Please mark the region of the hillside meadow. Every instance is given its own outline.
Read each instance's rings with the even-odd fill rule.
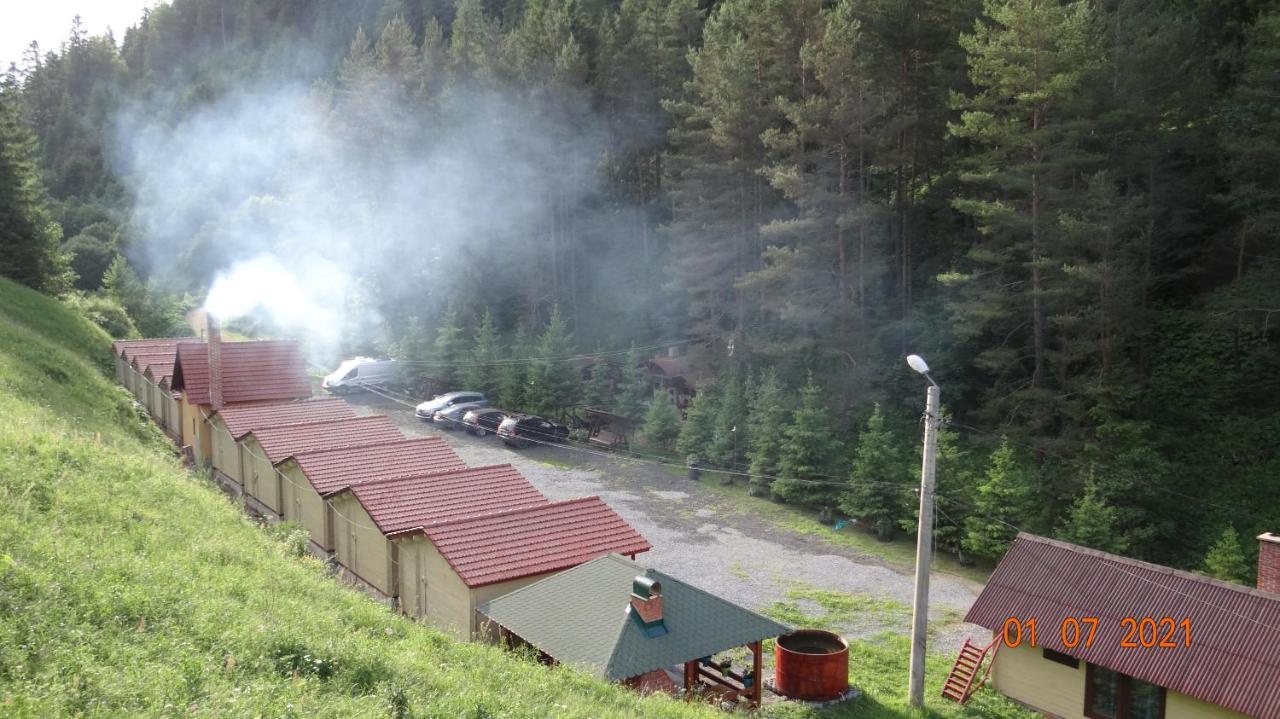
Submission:
[[[566,669],[550,669],[491,647],[458,643],[392,612],[333,581],[318,561],[300,556],[287,535],[254,524],[209,483],[182,467],[167,440],[109,378],[109,337],[54,300],[0,279],[0,507],[0,715],[8,717],[630,717],[718,717],[721,711],[660,697],[646,698]],[[825,713],[798,706],[767,707],[764,716],[905,717],[906,643],[898,637],[853,644],[854,682],[869,691],[864,698]],[[929,716],[1022,716],[1021,711],[988,691],[965,708],[935,698],[948,662],[936,656]]]

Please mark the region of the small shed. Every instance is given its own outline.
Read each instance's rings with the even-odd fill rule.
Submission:
[[[148,400],[147,404],[152,417],[166,432],[171,434],[170,429],[171,423],[167,415],[173,410],[174,399],[166,384],[171,380],[174,358],[169,357],[148,363],[143,377],[149,389]],[[180,427],[177,422],[171,424]]]
[[[346,401],[338,398],[288,400],[279,402],[247,403],[228,405],[214,412],[208,419],[211,436],[211,464],[221,480],[243,489],[243,467],[245,459],[238,441],[254,429],[354,418],[356,413]]]
[[[355,483],[331,497],[334,557],[345,571],[376,592],[381,598],[393,600],[401,595],[398,548],[396,540],[404,534],[443,522],[515,508],[546,505],[549,501],[511,465],[505,464]],[[411,581],[431,581],[411,571],[407,575]]]
[[[294,453],[276,466],[283,477],[283,518],[301,522],[310,534],[313,551],[326,556],[334,547],[334,516],[327,498],[355,484],[382,479],[438,473],[466,468],[465,464],[441,437],[419,437],[366,445]]]
[[[281,513],[284,476],[274,466],[296,453],[319,449],[382,443],[404,439],[404,435],[387,416],[380,415],[260,428],[247,433],[239,442],[244,458],[242,476],[248,506],[262,515],[279,517]]]
[[[1021,532],[1001,560],[964,620],[993,631],[996,650],[990,664],[990,683],[1002,693],[1045,715],[1074,719],[1089,717],[1157,717],[1165,719],[1280,719],[1280,594],[1224,581]],[[1018,639],[1005,644],[1003,635],[1010,620],[1019,625],[1009,632]],[[1268,570],[1265,547],[1259,557],[1260,577]],[[1025,628],[1032,618],[1038,627],[1034,642]],[[956,667],[951,675],[972,675],[968,667]],[[1276,552],[1273,568],[1280,571],[1280,551]]]
[[[402,574],[401,606],[411,613],[464,640],[474,637],[480,628],[475,609],[483,603],[548,576],[613,552],[633,557],[652,548],[647,541],[600,498],[595,496],[510,510],[437,524],[407,533],[398,541],[399,564]]]
[[[134,354],[130,362],[131,375],[135,384],[136,389],[134,393],[139,403],[143,405],[153,419],[158,417],[160,408],[156,391],[156,382],[148,371],[152,365],[160,365],[167,364],[169,372],[172,372],[172,364],[174,360],[174,352],[147,353]]]
[[[291,340],[236,342],[222,342],[215,322],[209,321],[208,342],[201,344],[182,343],[178,345],[172,388],[181,392],[183,421],[182,444],[192,448],[193,459],[200,465],[210,464],[212,452],[212,433],[208,425],[208,417],[225,406],[240,403],[293,400],[310,397],[312,392],[303,357],[297,343]]]
[[[162,338],[131,340],[115,340],[112,344],[112,348],[117,380],[120,384],[136,394],[138,375],[132,368],[131,361],[136,354],[171,353],[175,351],[177,344],[185,342],[201,342],[195,338]]]
[[[612,553],[480,604],[478,610],[490,628],[509,643],[530,645],[552,661],[582,669],[604,679],[636,687],[674,685],[689,691],[697,689],[722,700],[737,699],[757,707],[760,703],[762,641],[791,631],[787,626],[657,570],[650,569]],[[751,665],[739,671],[725,670],[702,660],[718,653],[746,646],[751,650]]]

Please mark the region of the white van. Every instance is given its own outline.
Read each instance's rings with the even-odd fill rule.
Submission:
[[[322,383],[323,388],[333,393],[338,394],[360,390],[365,385],[384,387],[393,382],[396,367],[395,360],[388,359],[382,360],[365,357],[357,357],[343,361],[335,371],[325,377]]]

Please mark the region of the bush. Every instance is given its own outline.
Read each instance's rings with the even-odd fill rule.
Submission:
[[[65,301],[80,314],[104,330],[115,339],[130,339],[139,337],[140,333],[122,304],[107,296],[96,294],[73,293],[66,296]]]

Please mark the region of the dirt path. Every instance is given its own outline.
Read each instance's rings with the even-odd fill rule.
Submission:
[[[361,394],[347,397],[358,413],[385,413],[410,436],[442,435],[469,465],[511,463],[552,500],[599,495],[651,542],[653,549],[637,560],[712,591],[750,608],[777,614],[788,609],[819,618],[847,636],[866,636],[886,630],[908,633],[914,579],[909,573],[853,549],[778,526],[768,520],[728,505],[734,500],[660,466],[623,457],[601,456],[563,447],[537,446],[520,450],[509,449],[494,437],[476,438],[460,431],[446,431],[417,420],[408,408],[377,396]],[[959,622],[981,588],[976,583],[947,574],[933,573],[930,592],[931,650],[954,653],[966,635],[981,636],[986,630]],[[843,602],[831,593],[850,595],[857,601]]]

